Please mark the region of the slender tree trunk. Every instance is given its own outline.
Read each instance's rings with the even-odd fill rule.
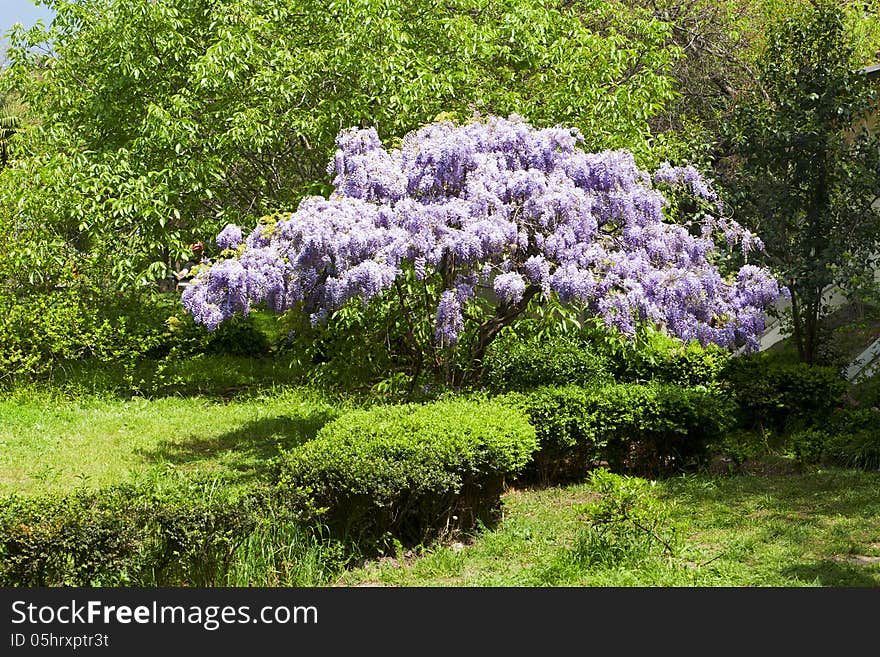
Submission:
[[[810,286],[795,286],[793,280],[790,284],[792,308],[793,338],[797,347],[799,360],[805,363],[814,364],[819,341],[819,329],[821,310],[821,289]]]
[[[802,361],[808,364],[814,363],[818,339],[818,327],[819,319],[817,310],[818,306],[812,298],[803,317],[804,327],[804,349]]]
[[[811,268],[800,285],[801,293],[799,313],[801,332],[799,355],[802,362],[814,364],[819,342],[819,329],[822,307],[822,296],[824,289],[829,282],[828,269],[822,254],[829,238],[828,214],[830,206],[827,154],[828,148],[824,142],[817,148],[819,156],[816,160],[816,170],[807,209],[807,222],[809,231],[803,254],[807,262],[813,260],[816,268]]]
[[[800,296],[795,281],[793,280],[789,282],[789,287],[791,294],[793,336],[798,352],[799,360],[804,361],[805,359],[804,331],[800,303]]]

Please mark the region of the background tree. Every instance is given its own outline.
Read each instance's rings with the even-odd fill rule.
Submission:
[[[0,340],[19,362],[90,354],[120,360],[120,348],[104,349],[105,336],[127,336],[131,350],[154,344],[170,311],[153,291],[176,283],[171,274],[193,260],[192,242],[205,242],[208,256],[215,249],[208,239],[229,221],[250,224],[275,211],[293,208],[305,194],[330,191],[327,159],[341,126],[375,126],[391,140],[441,114],[462,119],[476,112],[518,113],[546,125],[564,121],[579,126],[594,148],[626,145],[643,158],[651,157],[650,119],[673,95],[669,69],[678,52],[665,40],[665,25],[647,14],[628,12],[618,0],[507,0],[292,2],[285,0],[48,0],[56,15],[51,27],[17,31],[11,38],[10,65],[0,84],[23,101],[26,110],[13,158],[0,176]]]
[[[627,0],[634,6],[651,12],[654,17],[670,26],[666,36],[670,44],[680,49],[682,56],[675,61],[671,72],[675,80],[676,99],[651,121],[655,134],[676,136],[674,144],[681,149],[679,157],[693,162],[698,158],[709,167],[712,159],[723,155],[724,143],[722,128],[730,119],[733,108],[740,102],[756,95],[766,97],[758,73],[758,61],[767,44],[769,26],[785,18],[795,9],[809,4],[809,0]],[[845,16],[847,31],[857,58],[880,59],[880,1],[845,0],[839,4]]]
[[[306,193],[327,191],[326,156],[343,125],[374,126],[392,139],[444,113],[463,119],[476,111],[506,115],[514,111],[541,124],[565,123],[579,126],[593,147],[629,147],[644,156],[648,149],[648,121],[673,94],[668,73],[677,51],[665,43],[665,25],[646,14],[625,11],[616,0],[549,2],[536,0],[382,1],[331,2],[266,0],[48,0],[57,15],[50,30],[35,29],[13,35],[8,81],[39,122],[3,186],[0,203],[16,206],[22,237],[32,226],[48,227],[55,237],[51,251],[62,250],[84,270],[88,264],[104,263],[117,287],[161,279],[190,256],[189,246],[231,221],[251,221],[276,209],[292,207]],[[41,265],[34,263],[34,276],[44,277]]]
[[[5,168],[10,155],[11,141],[18,128],[19,122],[10,105],[5,98],[0,98],[0,169]]]
[[[737,219],[763,236],[767,245],[765,262],[781,274],[792,294],[791,318],[794,338],[801,360],[811,363],[816,359],[821,318],[824,313],[823,294],[834,282],[845,287],[853,280],[872,279],[880,240],[880,211],[875,205],[880,187],[880,143],[864,130],[864,119],[879,101],[876,90],[860,72],[855,40],[844,10],[837,2],[819,0],[802,5],[770,30],[758,69],[762,91],[737,107],[728,135],[733,156],[727,186]]]

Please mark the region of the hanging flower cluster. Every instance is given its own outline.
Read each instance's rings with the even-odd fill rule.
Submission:
[[[739,247],[744,255],[762,246],[759,238],[724,216],[715,192],[693,167],[662,166],[653,176],[638,167],[629,151],[584,152],[578,130],[559,127],[535,129],[519,118],[490,117],[461,126],[445,123],[432,124],[406,136],[399,149],[387,150],[373,129],[348,129],[337,136],[337,152],[330,165],[335,191],[329,198],[305,198],[296,211],[272,225],[260,225],[244,240],[240,227],[228,225],[216,240],[227,256],[202,269],[183,293],[183,303],[196,320],[212,330],[238,312],[247,314],[255,303],[281,312],[300,307],[318,323],[353,298],[367,303],[390,289],[410,266],[418,278],[438,277],[443,287],[436,306],[435,337],[443,345],[455,344],[465,327],[464,308],[484,288],[509,307],[535,295],[555,295],[564,303],[579,303],[624,333],[632,334],[640,321],[658,324],[677,337],[730,347],[742,344],[754,348],[763,329],[763,312],[781,293],[769,271],[747,264],[727,280],[717,268],[718,246]],[[684,223],[672,223],[663,210],[669,203],[662,190],[674,187],[700,200],[706,210]]]

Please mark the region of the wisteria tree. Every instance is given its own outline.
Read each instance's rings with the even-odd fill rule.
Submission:
[[[535,129],[519,118],[488,117],[465,124],[436,123],[409,134],[398,149],[386,149],[372,128],[341,131],[330,167],[336,191],[328,198],[308,196],[291,215],[260,223],[245,240],[241,227],[229,224],[216,238],[221,257],[201,266],[182,296],[187,311],[211,330],[237,313],[247,314],[258,303],[279,312],[308,313],[313,324],[332,321],[334,313],[355,300],[363,304],[394,297],[413,328],[408,335],[416,377],[424,368],[454,384],[481,362],[486,348],[502,329],[522,317],[531,302],[552,298],[603,318],[607,325],[632,336],[640,322],[651,322],[684,340],[754,348],[763,326],[763,310],[781,295],[771,272],[746,263],[749,251],[762,246],[757,237],[726,217],[715,193],[693,167],[662,166],[653,176],[638,167],[629,151],[584,152],[578,130],[560,127]],[[432,339],[418,340],[417,321],[432,319]],[[722,273],[734,250],[743,265]]]

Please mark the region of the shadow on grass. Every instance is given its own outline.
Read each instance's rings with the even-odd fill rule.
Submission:
[[[880,573],[869,563],[861,563],[852,556],[840,556],[870,544],[880,529],[880,498],[876,493],[880,478],[877,473],[838,469],[824,469],[793,476],[766,476],[744,475],[711,478],[695,477],[666,482],[665,495],[687,510],[692,530],[739,538],[753,547],[748,549],[749,559],[761,560],[764,567],[781,577],[824,586],[880,586]],[[805,558],[807,554],[836,556]]]
[[[271,460],[283,451],[291,449],[312,439],[325,424],[336,417],[336,413],[325,410],[312,412],[301,416],[282,416],[255,420],[236,429],[214,437],[192,436],[177,440],[163,442],[153,449],[139,450],[139,454],[146,462],[155,464],[168,463],[180,466],[191,466],[217,464],[230,474],[229,479],[239,482],[265,477],[269,472]]]
[[[855,587],[866,586],[875,587],[880,586],[880,576],[870,574],[863,565],[847,563],[829,560],[811,563],[794,565],[781,571],[783,575],[807,582],[817,582],[820,586],[831,587]]]
[[[880,514],[880,497],[875,493],[880,482],[880,473],[841,469],[829,469],[823,471],[786,476],[737,475],[729,477],[701,477],[667,480],[666,488],[671,498],[698,505],[717,504],[754,508],[759,507],[771,513],[809,520],[817,515],[856,517],[874,517]]]

